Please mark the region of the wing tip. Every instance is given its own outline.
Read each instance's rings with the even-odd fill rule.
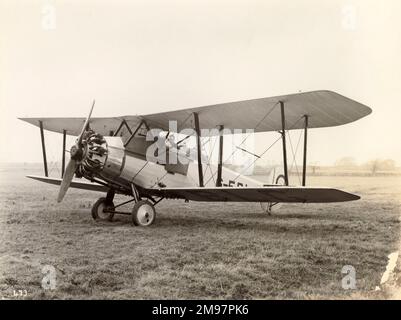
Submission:
[[[365,108],[365,113],[361,118],[367,116],[371,114],[373,112],[372,108],[371,108],[365,104],[343,95],[335,91],[326,89],[322,89],[324,90],[317,90],[313,92],[323,92],[336,95],[341,97],[341,98],[349,100],[360,105],[360,106]],[[360,118],[358,119],[357,120],[361,119]]]
[[[354,201],[362,199],[361,198],[361,196],[351,193],[342,190],[336,189],[332,189],[335,190],[337,192],[342,194],[343,195],[343,199],[342,202]]]
[[[352,201],[360,200],[361,198],[361,196],[353,194],[350,193],[350,194],[352,198],[351,202]]]

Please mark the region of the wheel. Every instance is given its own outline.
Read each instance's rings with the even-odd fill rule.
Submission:
[[[281,203],[263,202],[261,202],[260,205],[263,211],[269,215],[271,215],[273,211],[277,211],[282,205]],[[285,176],[282,174],[281,174],[277,176],[275,183],[276,185],[283,186],[285,185]]]
[[[281,175],[277,176],[276,181],[275,185],[276,183],[276,185],[280,185],[284,186],[285,184],[285,176],[283,174],[279,174]]]
[[[106,200],[108,199],[103,197],[98,199],[95,203],[92,208],[92,215],[93,219],[103,221],[112,221],[114,214],[114,212],[108,212],[104,210],[114,208],[114,203]]]
[[[152,203],[147,200],[140,200],[135,204],[133,209],[132,212],[132,220],[135,226],[148,226],[152,224],[155,220],[156,216],[156,212],[154,207]]]
[[[272,211],[272,203],[270,202],[260,202],[261,210],[262,208],[263,212],[269,214],[267,215],[271,215]]]

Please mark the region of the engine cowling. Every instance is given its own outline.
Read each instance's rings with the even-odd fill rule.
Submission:
[[[88,131],[83,142],[84,145],[82,158],[78,169],[76,172],[77,177],[84,177],[88,179],[92,179],[96,176],[100,176],[103,178],[110,178],[112,179],[120,175],[124,163],[125,153],[123,143],[120,137],[105,137],[93,131]]]

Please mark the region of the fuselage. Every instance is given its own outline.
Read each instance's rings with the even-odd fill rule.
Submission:
[[[107,151],[100,154],[91,154],[92,159],[101,165],[95,171],[88,167],[91,174],[110,184],[116,184],[130,192],[132,184],[145,189],[169,187],[195,187],[199,186],[199,179],[198,166],[197,162],[182,154],[176,149],[179,161],[172,163],[168,163],[169,157],[167,157],[167,163],[159,163],[158,158],[154,157],[146,156],[146,148],[137,148],[142,144],[149,147],[143,140],[137,139],[132,142],[135,146],[125,146],[122,137],[104,137],[104,142],[101,147]],[[241,175],[223,166],[222,171],[222,186],[236,186],[253,187],[262,186],[263,183],[249,177]],[[217,166],[209,163],[203,163],[203,179],[205,187],[211,187],[216,186],[217,170]],[[84,177],[89,178],[85,174]],[[273,185],[273,178],[271,182]]]

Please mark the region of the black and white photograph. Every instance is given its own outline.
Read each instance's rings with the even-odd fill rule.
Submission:
[[[401,123],[401,2],[397,0],[303,0],[299,1],[247,0],[132,0],[0,0],[0,300],[153,300],[146,312],[154,316],[248,315],[253,307],[247,303],[257,300],[401,300]],[[199,301],[190,307],[172,302]]]

